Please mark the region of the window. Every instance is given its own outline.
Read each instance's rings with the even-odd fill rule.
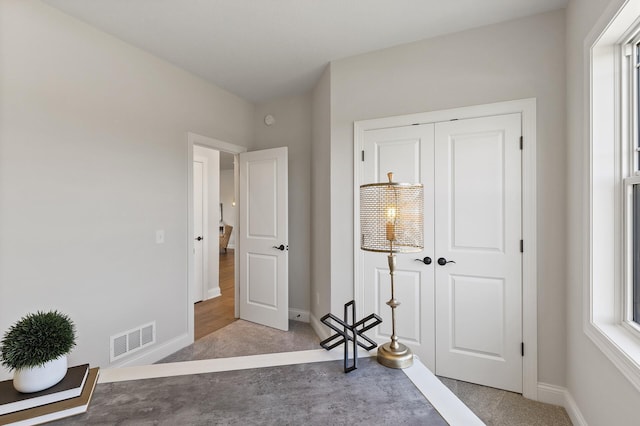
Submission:
[[[584,275],[584,332],[635,387],[640,390],[640,68],[640,0],[623,1],[621,9],[609,8],[585,41],[584,56],[590,60],[586,62],[585,78],[588,83],[589,114],[587,118],[590,149],[585,165],[588,172],[588,208],[585,219],[586,251]]]
[[[628,80],[620,85],[622,90],[621,97],[621,114],[629,116],[628,120],[621,120],[621,142],[629,146],[621,148],[621,167],[626,195],[625,217],[626,229],[626,258],[631,266],[628,271],[624,288],[624,307],[622,321],[631,327],[631,331],[640,332],[640,41],[639,28],[634,28],[631,32],[630,40],[622,45],[621,80]],[[629,89],[624,93],[624,86]]]
[[[628,106],[622,114],[628,114],[629,120],[621,120],[622,125],[621,134],[629,134],[627,147],[630,159],[625,176],[625,186],[627,190],[627,201],[628,205],[625,210],[627,215],[626,222],[631,224],[627,237],[631,240],[626,246],[628,251],[627,256],[631,265],[629,273],[625,282],[626,289],[625,293],[627,298],[623,320],[631,326],[633,330],[640,331],[640,35],[636,35],[640,29],[635,28],[632,33],[637,33],[623,47],[623,63],[621,69],[627,68],[628,72],[621,75],[628,80],[626,87],[628,87],[628,101],[621,104]]]
[[[636,324],[640,324],[640,185],[636,184],[633,187],[632,216],[633,223],[632,240],[633,252],[632,250],[633,262],[633,268],[632,283],[630,287],[630,293],[627,297],[631,300],[631,304],[628,315],[631,316],[631,320]]]

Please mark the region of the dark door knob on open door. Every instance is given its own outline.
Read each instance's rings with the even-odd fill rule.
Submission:
[[[457,263],[454,261],[448,261],[444,258],[442,257],[438,259],[437,262],[439,265],[443,266],[449,263]]]
[[[432,259],[429,257],[425,257],[422,259],[415,259],[415,261],[420,261],[427,265],[430,265],[432,263]]]
[[[198,241],[204,240],[203,239],[203,237],[201,236],[196,237],[198,238],[194,238]]]
[[[285,246],[282,244],[279,246],[273,246],[273,248],[278,249],[278,250],[283,251],[285,250]]]

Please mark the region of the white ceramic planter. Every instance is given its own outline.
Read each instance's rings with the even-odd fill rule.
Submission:
[[[23,393],[31,393],[43,390],[53,386],[62,380],[66,374],[67,370],[67,358],[65,354],[58,358],[48,362],[41,366],[29,368],[17,369],[14,374],[13,385],[16,390]]]

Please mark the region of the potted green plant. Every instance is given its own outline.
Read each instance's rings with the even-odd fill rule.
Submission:
[[[14,387],[20,392],[27,393],[36,392],[51,387],[63,379],[67,371],[67,355],[75,345],[76,336],[74,323],[68,316],[57,311],[43,312],[38,311],[34,314],[28,314],[13,325],[5,334],[3,339],[0,343],[0,362],[11,371],[15,370],[13,381]]]

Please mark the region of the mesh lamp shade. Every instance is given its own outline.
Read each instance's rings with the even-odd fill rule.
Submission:
[[[400,253],[418,252],[422,250],[424,245],[423,236],[423,184],[392,183],[393,175],[389,173],[389,182],[368,184],[360,186],[360,213],[361,235],[361,249],[366,251]]]

